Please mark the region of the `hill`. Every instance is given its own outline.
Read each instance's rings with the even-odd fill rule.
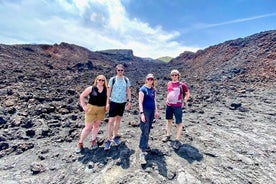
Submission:
[[[164,62],[169,62],[174,58],[167,56],[166,56],[156,59]]]
[[[276,31],[268,31],[246,37],[228,41],[194,53],[184,52],[167,64],[159,62],[150,62],[136,56],[131,55],[131,51],[114,51],[94,52],[82,47],[66,43],[51,45],[8,45],[0,44],[0,104],[0,178],[3,183],[189,183],[276,183],[275,171],[276,165],[275,144],[276,90],[275,85],[276,63]],[[100,147],[96,150],[91,150],[89,137],[84,144],[85,150],[80,154],[76,154],[74,150],[84,123],[84,115],[79,105],[79,95],[88,86],[92,84],[95,77],[99,74],[104,74],[108,79],[115,74],[114,66],[122,62],[126,69],[125,73],[129,78],[131,82],[133,108],[125,112],[119,132],[121,136],[122,144],[117,147],[113,146],[109,152],[104,151],[102,145],[105,138],[107,126],[107,119],[102,123],[98,140]],[[181,79],[187,83],[191,92],[191,97],[187,106],[183,108],[184,115],[183,119],[184,127],[181,140],[182,144],[179,150],[172,149],[170,143],[164,144],[161,140],[165,132],[165,109],[166,83],[170,80],[169,71],[174,68],[178,69],[182,72]],[[160,118],[155,120],[151,131],[150,144],[152,149],[146,157],[148,164],[141,166],[138,161],[138,142],[140,134],[138,123],[139,117],[137,98],[139,88],[144,82],[144,78],[147,73],[153,73],[157,79],[157,100],[159,104]],[[122,57],[127,60],[121,61]]]

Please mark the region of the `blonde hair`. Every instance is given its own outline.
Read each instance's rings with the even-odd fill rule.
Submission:
[[[104,87],[107,88],[107,81],[105,76],[103,75],[99,75],[95,78],[94,82],[94,86],[96,86],[99,78],[103,78],[104,80]]]

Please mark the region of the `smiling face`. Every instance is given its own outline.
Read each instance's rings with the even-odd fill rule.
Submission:
[[[94,83],[94,85],[98,86],[102,86],[107,87],[107,81],[105,76],[103,75],[98,75],[95,80]]]
[[[179,79],[179,74],[175,73],[172,73],[171,76],[172,81],[178,81]]]
[[[117,68],[117,75],[122,76],[124,72],[124,69],[122,68]]]
[[[124,72],[124,68],[123,65],[120,64],[116,66],[116,71],[118,76],[123,76]]]

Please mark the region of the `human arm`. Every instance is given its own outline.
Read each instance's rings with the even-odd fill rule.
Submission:
[[[186,93],[185,91],[184,103],[188,103],[187,102],[190,96],[190,94],[189,89]]]
[[[146,122],[144,114],[143,107],[144,93],[141,91],[139,91],[138,104],[139,102],[139,110],[141,118],[141,120],[142,122]]]
[[[158,105],[156,99],[156,94],[155,97],[155,101],[154,99],[155,103],[155,118],[158,118],[159,116],[158,109]]]
[[[110,98],[112,89],[113,88],[108,86],[107,89],[107,94],[106,107],[106,111],[109,111],[110,105]]]
[[[131,101],[131,91],[130,87],[127,87],[126,91],[127,93],[127,106],[128,110],[130,110],[132,106]]]
[[[85,102],[85,98],[89,95],[92,90],[92,86],[91,86],[89,87],[88,87],[81,93],[80,98],[80,104],[82,107],[85,113],[87,110],[87,106]]]

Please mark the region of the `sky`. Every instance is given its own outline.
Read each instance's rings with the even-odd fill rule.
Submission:
[[[142,57],[149,57],[154,59],[165,56],[176,57],[185,51],[190,51],[195,52],[226,41],[249,36],[263,31],[276,30],[276,0],[0,0],[0,44],[54,44],[64,42],[81,46],[93,51],[112,49],[132,49],[135,56]]]

